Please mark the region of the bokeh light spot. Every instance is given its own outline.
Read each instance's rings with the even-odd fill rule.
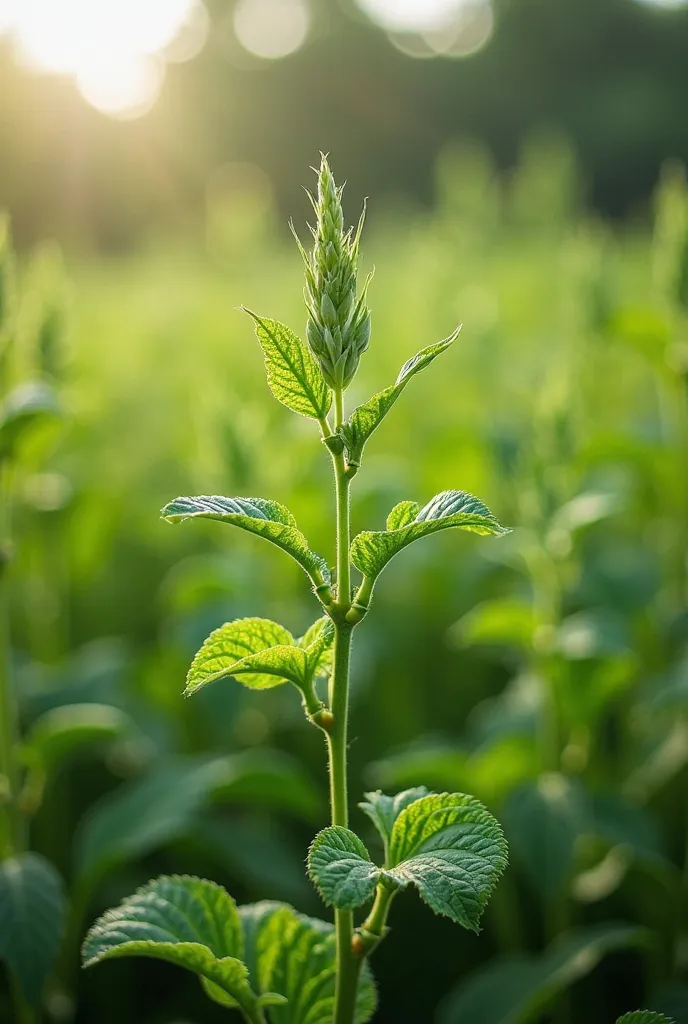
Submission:
[[[208,14],[201,0],[79,0],[0,0],[0,28],[9,29],[20,61],[35,71],[71,75],[87,101],[102,111],[115,116],[136,117],[148,110],[158,96],[164,76],[164,60],[185,60],[199,52],[207,36]]]
[[[394,33],[414,32],[421,33],[426,31],[441,30],[451,24],[463,5],[464,0],[357,0],[359,7],[373,20],[389,32]]]
[[[247,51],[256,56],[267,59],[275,59],[284,57],[298,50],[306,40],[310,27],[310,11],[304,0],[239,0],[234,11],[234,30],[238,40]]]

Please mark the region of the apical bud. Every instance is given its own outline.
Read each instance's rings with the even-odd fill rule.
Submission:
[[[306,267],[305,299],[308,312],[306,335],[309,345],[319,364],[323,377],[330,388],[341,391],[349,385],[356,372],[361,355],[370,343],[370,313],[366,304],[367,281],[361,294],[357,298],[357,266],[360,235],[364,218],[363,214],[355,232],[351,227],[345,231],[341,201],[342,189],[337,187],[325,156],[323,156],[318,177],[317,197],[310,196],[317,217],[316,226],[312,230],[315,245],[309,254],[299,245]]]

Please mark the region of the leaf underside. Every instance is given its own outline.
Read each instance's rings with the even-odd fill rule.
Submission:
[[[332,400],[332,393],[325,383],[316,361],[307,346],[286,326],[274,320],[261,317],[246,309],[255,322],[257,336],[263,351],[269,387],[275,397],[291,410],[305,416],[321,420],[328,414]]]
[[[365,445],[372,434],[382,421],[399,397],[409,381],[415,374],[426,367],[455,341],[461,329],[460,325],[448,338],[423,349],[405,363],[399,373],[395,384],[385,389],[354,410],[346,424],[342,426],[340,432],[345,444],[347,462],[352,465],[360,465]]]
[[[266,539],[291,556],[304,570],[316,586],[330,582],[331,575],[325,559],[310,550],[306,537],[300,531],[293,516],[286,507],[275,501],[260,498],[228,497],[216,495],[180,496],[161,509],[161,517],[174,524],[193,518],[205,518],[227,523]]]
[[[209,683],[233,676],[252,689],[267,689],[288,681],[300,688],[307,687],[315,677],[328,669],[334,633],[331,621],[324,616],[316,622],[300,640],[296,640],[284,627],[267,619],[247,618],[225,624],[211,633],[195,657],[187,675],[185,694],[190,695]]]
[[[0,958],[13,973],[26,1000],[33,1006],[39,1005],[46,980],[56,960],[62,936],[67,906],[63,883],[55,868],[41,856],[30,852],[19,856],[6,859],[0,866]]]
[[[375,579],[395,555],[413,541],[451,527],[456,527],[483,535],[503,535],[509,531],[501,525],[481,500],[464,491],[450,490],[439,493],[421,509],[418,504],[408,501],[400,503],[390,513],[385,531],[359,533],[354,539],[351,546],[351,561],[367,577]]]

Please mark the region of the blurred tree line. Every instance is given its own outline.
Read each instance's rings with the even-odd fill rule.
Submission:
[[[469,137],[487,142],[501,168],[513,166],[522,137],[538,129],[555,127],[571,138],[583,169],[589,203],[613,217],[641,208],[666,157],[688,158],[685,98],[688,87],[688,8],[663,6],[632,0],[495,0],[496,25],[493,37],[481,51],[465,59],[414,60],[395,49],[385,35],[359,12],[352,0],[313,0],[314,24],[308,46],[290,57],[272,62],[242,59],[231,36],[232,0],[209,1],[212,25],[207,45],[195,60],[172,68],[157,106],[139,121],[115,122],[87,107],[69,79],[33,73],[16,65],[7,41],[0,40],[0,207],[9,207],[20,243],[48,235],[109,249],[128,248],[161,224],[174,228],[197,221],[211,173],[228,162],[249,162],[265,170],[280,209],[298,192],[304,169],[321,149],[329,151],[341,177],[365,184],[372,199],[389,194],[432,199],[432,169],[439,150],[449,141]]]

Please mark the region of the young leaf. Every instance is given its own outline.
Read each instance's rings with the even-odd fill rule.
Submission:
[[[325,418],[331,406],[332,393],[325,383],[315,358],[301,340],[286,326],[276,321],[261,317],[249,310],[244,309],[255,321],[257,336],[264,354],[269,387],[276,398],[290,409],[302,415],[321,420]]]
[[[375,579],[395,554],[417,539],[451,527],[457,527],[483,535],[501,535],[510,532],[500,525],[488,508],[477,498],[463,491],[445,491],[437,495],[421,509],[406,501],[394,508],[388,518],[388,530],[380,532],[364,532],[357,535],[351,544],[351,561],[367,577]]]
[[[436,1024],[534,1024],[542,1019],[543,1013],[559,995],[577,981],[592,972],[607,954],[617,950],[640,945],[647,940],[648,934],[644,929],[621,924],[605,923],[575,930],[559,938],[539,956],[513,956],[494,961],[470,975],[441,1003]]]
[[[423,349],[405,363],[399,373],[395,384],[375,395],[365,403],[354,410],[347,423],[341,428],[340,433],[344,440],[347,460],[350,465],[360,465],[365,444],[399,397],[409,381],[415,374],[426,367],[455,341],[461,329],[461,325],[447,338]]]
[[[674,1022],[663,1014],[651,1011],[645,1011],[641,1010],[628,1013],[625,1014],[617,1020],[616,1024],[674,1024]]]
[[[429,790],[424,786],[408,789],[394,796],[388,796],[379,791],[365,793],[366,800],[358,805],[374,824],[384,843],[386,856],[394,824],[399,815],[408,805],[425,796],[429,795]]]
[[[250,1012],[255,1009],[257,998],[249,983],[249,971],[242,959],[244,948],[243,930],[236,904],[221,886],[190,876],[163,876],[149,883],[115,909],[106,912],[90,929],[83,944],[84,967],[88,967],[107,959],[129,956],[146,956],[164,960],[193,971],[208,983],[204,985],[207,993],[223,1005],[238,1006]]]
[[[376,885],[382,873],[372,862],[365,846],[353,832],[341,826],[332,826],[321,831],[315,838],[309,850],[308,861],[309,874],[326,905],[344,909],[354,909],[361,906],[373,897]]]
[[[272,688],[288,680],[300,688],[307,687],[326,662],[325,655],[333,640],[334,632],[330,620],[321,619],[298,643],[286,629],[268,620],[252,618],[228,623],[212,632],[195,657],[187,676],[185,694],[190,695],[209,683],[232,676],[239,677],[246,686],[256,689]],[[310,641],[306,647],[298,645],[304,641]]]
[[[393,826],[389,846],[387,872],[399,885],[415,884],[425,902],[437,913],[447,916],[464,927],[477,932],[480,918],[498,879],[505,869],[507,861],[507,846],[500,825],[478,800],[467,795],[444,793],[424,796],[408,805],[398,816]]]
[[[22,436],[42,420],[59,415],[60,411],[57,398],[53,390],[43,382],[28,382],[18,386],[7,395],[0,406],[0,458],[10,456]]]
[[[325,560],[310,550],[307,540],[297,527],[295,519],[286,507],[274,501],[258,498],[227,497],[202,495],[193,497],[180,497],[167,504],[161,511],[162,518],[174,523],[193,518],[206,518],[228,523],[268,540],[290,555],[304,570],[316,588],[331,581],[331,575]]]
[[[0,958],[15,976],[24,997],[32,1006],[39,1005],[45,983],[57,957],[64,927],[66,911],[66,900],[63,883],[55,868],[40,855],[27,853],[6,859],[0,866]]]

